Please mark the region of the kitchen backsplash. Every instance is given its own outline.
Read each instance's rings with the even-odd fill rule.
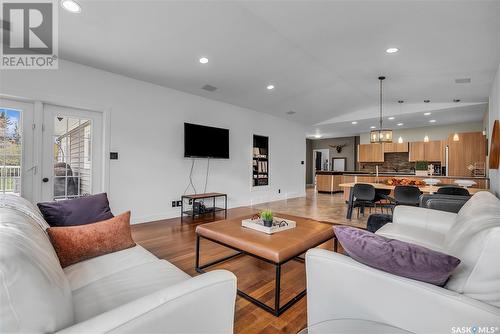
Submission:
[[[409,153],[385,153],[384,162],[374,163],[359,163],[359,170],[367,172],[375,172],[377,164],[379,167],[379,172],[398,172],[409,173],[414,171],[415,166],[415,162],[409,162]]]

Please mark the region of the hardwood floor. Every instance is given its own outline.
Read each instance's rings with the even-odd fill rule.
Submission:
[[[135,241],[159,257],[172,263],[190,275],[194,276],[198,275],[194,269],[195,247],[195,232],[196,226],[205,222],[201,220],[194,222],[185,219],[181,225],[180,218],[159,221],[132,226],[132,233]],[[346,207],[341,194],[316,194],[312,189],[308,189],[306,197],[273,202],[247,207],[233,208],[228,211],[228,218],[232,218],[256,213],[263,209],[270,209],[276,212],[285,212],[289,214],[335,223],[352,225],[362,227],[366,227],[366,217],[349,221],[345,219]],[[296,333],[307,326],[306,302],[307,296],[277,318],[240,297],[237,297],[236,308],[235,333]],[[217,265],[213,269],[226,269],[234,273],[238,279],[238,288],[263,301],[272,307],[274,300],[274,270],[271,265],[245,255]],[[293,296],[305,288],[305,271],[304,264],[295,261],[291,261],[283,267],[282,278],[281,301],[283,305]],[[232,251],[203,239],[201,245],[201,264],[232,254]],[[328,249],[332,249],[332,241],[319,246]],[[218,219],[223,219],[223,215],[219,212]]]

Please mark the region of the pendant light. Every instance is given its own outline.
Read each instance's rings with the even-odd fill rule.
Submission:
[[[383,129],[383,111],[382,107],[383,101],[383,80],[385,80],[385,76],[378,77],[380,84],[380,112],[379,125],[379,129],[373,130],[370,133],[370,143],[392,143],[392,130],[388,129]]]

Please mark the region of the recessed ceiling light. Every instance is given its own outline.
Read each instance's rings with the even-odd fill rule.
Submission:
[[[370,129],[375,129],[377,127],[375,126],[370,126]]]
[[[199,61],[201,64],[205,64],[208,63],[208,58],[204,57],[203,57],[199,59]]]
[[[392,116],[387,118],[390,120],[394,120],[396,118]]]
[[[424,100],[424,103],[429,103],[431,101],[427,99],[428,100]]]
[[[396,53],[400,50],[397,48],[391,47],[393,48],[390,48],[386,49],[386,53],[393,54],[391,53]]]
[[[431,112],[425,112],[424,115],[427,116],[431,115]]]
[[[269,90],[272,90],[276,87],[274,85],[270,84],[266,87],[268,91]]]
[[[460,99],[454,99],[453,102],[457,103],[461,101]]]
[[[61,6],[68,11],[72,13],[80,13],[81,11],[81,6],[77,1],[73,0],[62,0],[61,2]]]
[[[428,121],[431,123],[435,123],[437,121],[434,119]]]
[[[403,123],[398,123],[397,125],[399,126],[403,126],[405,124]]]
[[[355,124],[359,123],[356,121],[352,121],[351,124],[355,125]]]

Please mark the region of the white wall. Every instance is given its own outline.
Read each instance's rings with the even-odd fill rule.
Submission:
[[[171,208],[171,200],[178,200],[187,186],[191,160],[183,158],[183,122],[191,122],[230,129],[230,160],[210,160],[211,171],[207,190],[228,193],[229,206],[233,207],[305,195],[305,165],[300,164],[305,158],[305,128],[299,124],[254,111],[200,97],[62,60],[58,70],[9,70],[0,72],[0,93],[35,100],[55,102],[68,106],[89,108],[95,110],[111,110],[110,150],[119,152],[119,160],[110,160],[109,196],[113,212],[120,213],[131,209],[134,222],[142,222],[171,217],[179,216],[180,208]],[[251,190],[251,151],[253,134],[270,136],[270,186],[264,189]],[[203,189],[206,160],[196,160],[194,180],[198,190]]]
[[[488,117],[489,123],[489,138],[491,138],[493,124],[495,120],[500,120],[500,66],[499,66],[489,99],[489,113]],[[498,169],[494,170],[490,168],[489,173],[491,190],[495,192],[496,195],[500,197],[500,170]],[[488,144],[491,145],[491,143]]]
[[[450,133],[461,132],[469,132],[482,131],[484,130],[482,122],[476,122],[472,123],[462,123],[439,126],[432,126],[409,129],[403,129],[399,130],[393,128],[393,140],[396,142],[400,136],[402,137],[405,142],[416,141],[423,141],[425,135],[429,135],[429,140],[439,140],[446,139]],[[360,143],[365,144],[370,143],[370,138],[369,133],[360,134]]]

